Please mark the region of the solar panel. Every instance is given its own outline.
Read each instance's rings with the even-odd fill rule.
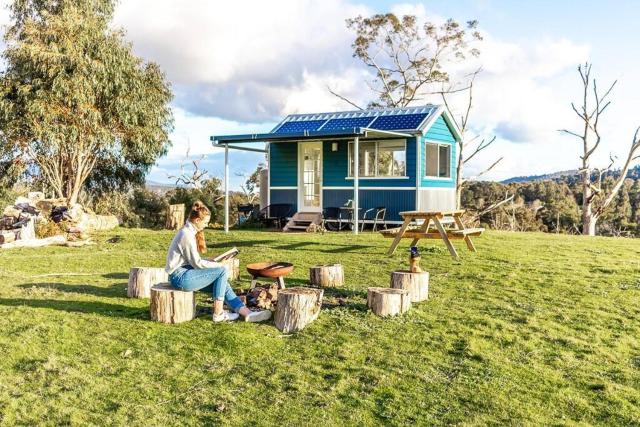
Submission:
[[[293,121],[285,122],[282,126],[274,132],[278,134],[285,133],[300,133],[306,131],[316,131],[320,126],[326,122],[326,118],[321,120],[315,120]]]
[[[430,113],[421,113],[419,114],[403,114],[379,116],[372,124],[367,127],[382,130],[403,130],[416,129],[429,114]]]
[[[322,127],[321,131],[326,131],[345,130],[362,127],[366,127],[374,118],[374,116],[370,116],[366,117],[359,117],[345,118],[331,119]]]

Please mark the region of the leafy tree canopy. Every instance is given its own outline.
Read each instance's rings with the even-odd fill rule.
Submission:
[[[11,6],[12,22],[5,35],[7,47],[3,55],[7,67],[0,77],[0,123],[4,138],[0,141],[5,147],[0,152],[9,153],[8,147],[15,147],[14,164],[19,158],[23,165],[31,165],[57,196],[67,198],[70,204],[76,203],[80,191],[88,180],[98,183],[117,184],[140,178],[168,148],[173,119],[169,104],[173,96],[163,73],[155,63],[147,63],[133,54],[131,45],[125,40],[123,30],[109,28],[115,3],[109,0],[16,0]]]

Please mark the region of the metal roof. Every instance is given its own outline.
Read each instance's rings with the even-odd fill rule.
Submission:
[[[216,144],[220,144],[262,141],[281,141],[307,139],[361,137],[407,136],[423,133],[444,110],[442,106],[430,104],[424,106],[395,108],[385,108],[335,112],[304,114],[290,114],[269,133],[217,136],[209,138]]]

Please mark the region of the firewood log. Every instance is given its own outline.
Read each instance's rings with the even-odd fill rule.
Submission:
[[[295,332],[301,330],[318,317],[321,308],[323,293],[323,289],[315,289],[298,287],[283,289],[278,292],[278,296],[275,320],[275,326],[283,333]]]
[[[368,288],[367,305],[376,315],[384,317],[387,316],[393,316],[404,313],[410,309],[411,305],[411,299],[408,290],[403,289],[383,288],[372,287]]]
[[[163,283],[152,286],[151,291],[150,312],[152,320],[164,323],[174,324],[192,320],[195,318],[196,310],[196,301],[194,292],[183,291],[172,287],[167,283]]]
[[[315,286],[326,287],[338,287],[344,285],[344,276],[343,269],[341,264],[331,264],[329,265],[318,265],[310,268],[310,284]]]
[[[15,241],[15,233],[11,231],[8,231],[4,232],[0,232],[0,244],[10,243],[14,241]]]
[[[165,282],[169,279],[166,271],[162,268],[138,267],[130,268],[127,292],[127,296],[131,298],[150,298],[150,290],[152,286],[161,283]]]
[[[412,302],[420,302],[428,299],[429,273],[427,272],[412,272],[405,270],[391,272],[390,284],[391,288],[408,290]]]

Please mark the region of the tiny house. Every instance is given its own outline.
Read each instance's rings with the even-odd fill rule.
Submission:
[[[268,164],[268,204],[293,204],[295,212],[322,212],[324,208],[344,206],[350,200],[357,211],[382,206],[386,208],[385,222],[393,224],[402,222],[398,212],[414,210],[452,210],[456,208],[455,182],[456,176],[457,142],[461,140],[460,132],[444,107],[439,105],[427,105],[416,107],[372,109],[352,111],[288,115],[270,133],[211,137],[214,145],[232,149],[266,152]],[[262,144],[261,148],[255,148],[258,142]],[[228,164],[224,168],[228,176]]]

